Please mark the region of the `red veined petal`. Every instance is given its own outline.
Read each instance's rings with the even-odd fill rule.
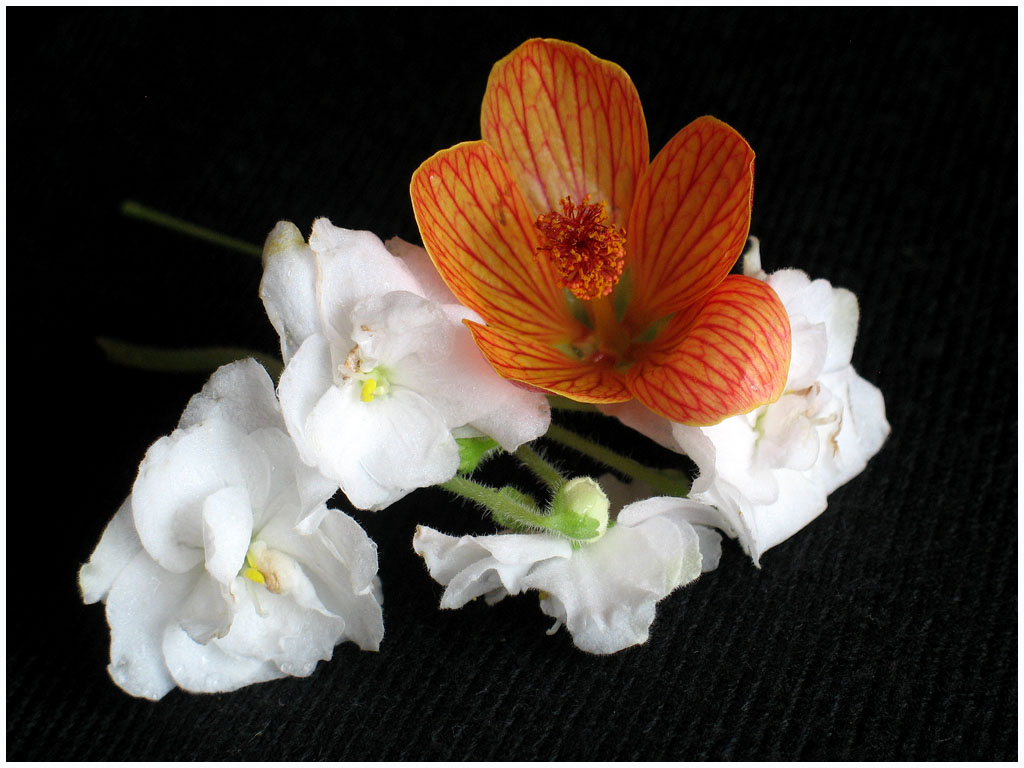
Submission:
[[[632,397],[625,385],[624,377],[610,366],[590,363],[574,359],[556,348],[522,337],[513,331],[492,326],[485,326],[466,320],[465,324],[469,327],[479,348],[494,368],[502,377],[525,383],[581,402],[598,403],[624,402]]]
[[[598,58],[577,45],[556,40],[535,39],[527,41],[494,65],[488,81],[481,113],[482,136],[508,161],[535,215],[560,210],[559,201],[568,195],[578,204],[589,194],[593,203],[607,202],[611,220],[621,228],[628,217],[636,184],[650,162],[647,129],[638,94],[627,73],[616,64]]]
[[[544,341],[578,334],[579,323],[571,317],[561,287],[556,283],[548,261],[535,258],[538,240],[533,218],[508,167],[488,144],[481,141],[458,144],[427,159],[413,175],[411,186],[413,209],[425,247],[445,282],[464,305],[479,313],[488,322],[507,326]]]
[[[681,130],[659,153],[638,186],[627,228],[627,264],[632,272],[633,295],[629,313],[637,326],[647,325],[701,298],[726,277],[744,247],[748,232],[752,200],[754,152],[747,143],[732,127],[712,117],[701,117]]]
[[[740,275],[730,275],[693,309],[681,312],[644,351],[641,360],[627,371],[628,384],[635,397],[653,411],[674,421],[694,426],[712,425],[727,417],[748,412],[781,396],[787,379],[791,350],[790,326],[787,311],[776,293],[764,282]]]

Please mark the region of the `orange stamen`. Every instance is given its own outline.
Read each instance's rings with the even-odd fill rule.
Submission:
[[[608,218],[605,202],[590,204],[588,194],[580,205],[574,204],[569,196],[560,201],[562,213],[552,212],[539,216],[535,225],[542,235],[542,243],[537,252],[547,252],[550,256],[560,283],[579,299],[590,300],[609,295],[621,276],[625,266],[625,232],[621,229],[605,223]]]

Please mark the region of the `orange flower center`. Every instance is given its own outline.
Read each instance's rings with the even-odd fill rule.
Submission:
[[[535,225],[543,237],[537,253],[547,252],[555,268],[560,283],[579,299],[590,300],[609,295],[621,276],[625,266],[625,231],[607,223],[606,203],[590,204],[588,194],[580,204],[574,204],[570,196],[560,200],[561,212],[552,212],[539,216]]]

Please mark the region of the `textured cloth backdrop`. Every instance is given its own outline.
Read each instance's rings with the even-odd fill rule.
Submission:
[[[7,757],[14,759],[1015,759],[1017,754],[1017,433],[1015,401],[1015,11],[653,11],[316,11],[10,11],[8,20],[8,294]],[[854,366],[885,393],[893,436],[863,474],[833,495],[823,516],[754,566],[728,541],[720,568],[661,602],[649,643],[610,657],[578,653],[565,631],[551,637],[533,594],[441,613],[437,586],[410,547],[416,522],[453,532],[486,530],[481,514],[435,490],[419,491],[386,512],[356,515],[379,546],[387,634],[377,655],[344,645],[308,679],[287,679],[216,696],[172,692],[160,703],[131,699],[106,676],[109,636],[101,607],[80,605],[75,574],[128,490],[147,445],[169,430],[206,375],[147,373],[108,364],[93,341],[97,335],[172,347],[219,344],[275,350],[276,338],[257,296],[260,261],[120,216],[126,197],[256,243],[283,217],[308,230],[313,218],[419,241],[407,193],[411,172],[434,151],[479,136],[478,108],[491,64],[533,35],[571,39],[628,70],[643,100],[654,152],[692,118],[711,113],[737,127],[758,153],[752,233],[760,236],[765,268],[797,267],[856,292],[863,310]],[[597,418],[579,417],[572,424],[654,462],[673,457]],[[512,475],[512,464],[498,462],[490,472]]]

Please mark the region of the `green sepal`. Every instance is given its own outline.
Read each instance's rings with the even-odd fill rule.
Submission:
[[[498,446],[497,442],[491,438],[486,436],[476,437],[456,438],[456,442],[459,448],[460,463],[457,471],[462,474],[467,474],[476,470],[481,462]]]

